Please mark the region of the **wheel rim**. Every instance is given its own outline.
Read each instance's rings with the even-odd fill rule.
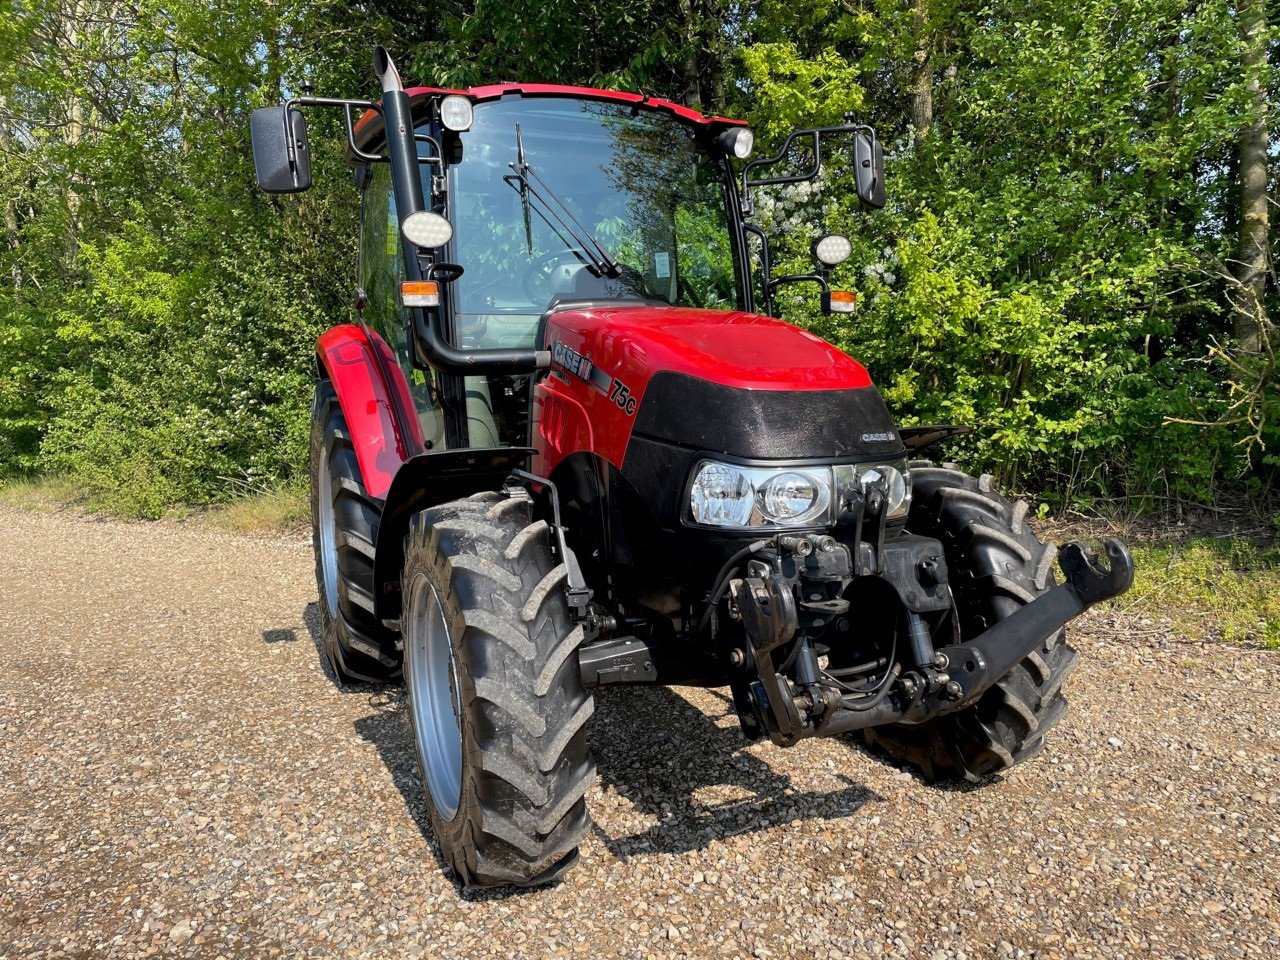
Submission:
[[[338,610],[338,564],[336,526],[332,494],[332,486],[329,469],[329,459],[327,449],[321,449],[318,470],[317,511],[318,528],[317,545],[320,561],[323,584],[323,601],[330,618],[336,617]]]
[[[462,743],[459,720],[460,708],[456,670],[452,644],[441,603],[435,589],[423,575],[418,575],[411,585],[405,639],[405,676],[418,751],[434,805],[443,819],[452,820],[459,806],[462,778]]]

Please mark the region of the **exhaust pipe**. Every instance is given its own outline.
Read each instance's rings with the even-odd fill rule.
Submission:
[[[373,67],[382,89],[380,104],[391,169],[396,205],[400,222],[412,214],[426,209],[424,201],[411,108],[399,74],[387,50],[380,45],[374,48]],[[428,311],[415,307],[412,311],[416,336],[429,362],[443,372],[466,375],[523,373],[550,366],[550,351],[530,349],[515,350],[493,349],[462,351],[450,344],[441,327],[441,313],[439,309]],[[401,234],[401,246],[408,280],[425,280],[417,247]]]

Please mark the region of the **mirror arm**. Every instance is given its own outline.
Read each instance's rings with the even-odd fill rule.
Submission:
[[[343,107],[347,146],[354,158],[365,163],[388,162],[388,157],[369,153],[360,149],[356,142],[353,109],[372,110],[382,113],[380,102],[339,98],[308,96],[293,97],[283,105],[286,128],[288,153],[291,167],[295,164],[295,149],[288,124],[289,110],[301,107]],[[430,143],[436,156],[418,157],[419,163],[442,165],[442,151],[438,142],[428,135],[415,132],[415,141]]]
[[[379,162],[385,159],[362,151],[356,146],[354,136],[354,125],[351,112],[354,107],[379,110],[379,104],[375,102],[340,98],[317,97],[308,95],[289,99],[283,106],[287,149],[291,168],[295,166],[296,160],[295,149],[288,117],[290,110],[300,107],[343,107],[344,111],[346,133],[348,146],[356,158],[364,162]]]
[[[827,278],[824,273],[813,273],[815,274],[793,275],[789,275],[777,278],[769,281],[771,290],[782,284],[801,282],[816,282],[821,286],[824,293],[830,293],[830,290]]]
[[[821,172],[822,165],[821,152],[821,136],[826,135],[864,132],[870,135],[874,147],[877,138],[874,128],[864,124],[845,124],[837,126],[799,130],[788,135],[777,155],[752,161],[745,165],[742,174],[741,206],[743,215],[749,215],[752,211],[750,187],[786,184],[811,180]],[[794,141],[801,137],[810,138],[814,156],[812,168],[804,173],[786,176],[763,178],[754,180],[748,179],[751,170],[780,162],[787,156]]]
[[[773,315],[772,285],[770,277],[771,271],[770,251],[768,237],[762,229],[754,224],[743,221],[742,226],[744,233],[750,233],[758,237],[761,243],[761,268],[763,305],[766,315]]]
[[[825,270],[817,273],[798,275],[787,275],[768,281],[768,291],[767,295],[771,307],[773,303],[773,289],[784,284],[804,282],[816,282],[821,286],[824,297],[830,297],[830,288]]]

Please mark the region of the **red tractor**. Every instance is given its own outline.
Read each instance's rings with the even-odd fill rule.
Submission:
[[[874,130],[854,124],[793,132],[776,157],[749,160],[753,136],[744,124],[639,94],[540,84],[405,89],[384,49],[373,58],[383,93],[377,103],[303,95],[251,117],[258,185],[272,193],[300,192],[311,183],[304,107],[340,107],[361,204],[361,233],[355,319],[319,337],[311,451],[314,539],[325,652],[341,680],[404,681],[431,822],[443,857],[465,885],[542,884],[570,867],[589,822],[584,795],[594,775],[586,740],[594,687],[628,684],[728,685],[745,735],[788,747],[807,737],[852,733],[931,779],[980,779],[1035,755],[1067,706],[1060,689],[1076,660],[1062,627],[1089,606],[1129,588],[1133,562],[1119,541],[1107,541],[1107,567],[1076,543],[1057,551],[1035,538],[1024,503],[1009,502],[982,479],[911,457],[959,427],[899,429],[861,364],[814,335],[772,317],[779,285],[816,283],[827,312],[852,310],[851,296],[829,289],[829,270],[851,252],[843,236],[815,241],[813,273],[773,277],[766,234],[750,220],[753,189],[812,180],[826,165],[852,166],[862,202],[884,206],[883,161]]]

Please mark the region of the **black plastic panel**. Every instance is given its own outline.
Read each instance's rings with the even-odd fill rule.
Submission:
[[[884,401],[874,387],[839,390],[750,390],[734,388],[674,372],[658,372],[648,384],[636,418],[633,435],[709,452],[715,452],[746,460],[840,459],[845,460],[896,459],[907,453]]]

